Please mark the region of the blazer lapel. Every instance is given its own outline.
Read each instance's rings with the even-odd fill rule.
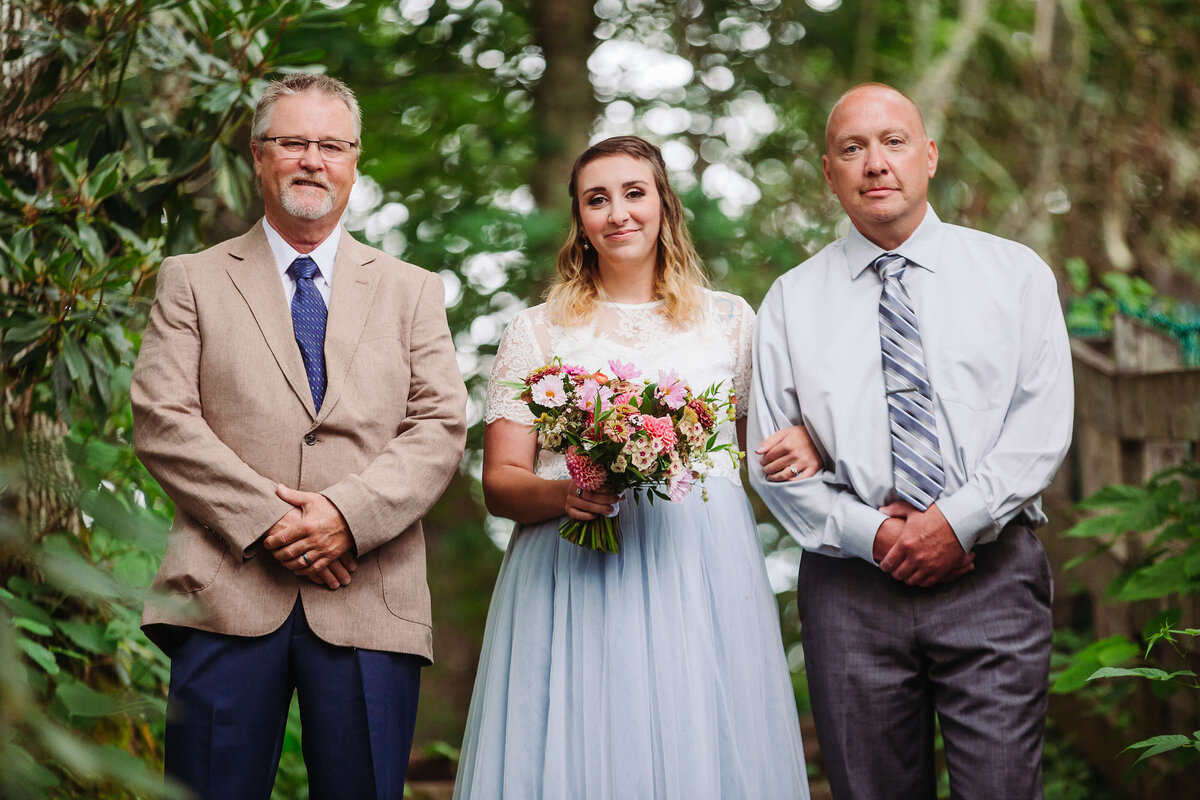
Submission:
[[[361,337],[373,300],[380,276],[377,270],[370,266],[375,259],[374,251],[362,246],[343,229],[336,259],[330,305],[326,328],[325,349],[327,387],[318,422],[324,420],[335,405],[345,384],[351,360]]]
[[[227,266],[227,272],[248,305],[279,367],[310,415],[315,418],[316,414],[306,373],[295,338],[290,309],[287,305],[278,271],[260,221],[244,236],[231,242],[230,254],[235,261]]]

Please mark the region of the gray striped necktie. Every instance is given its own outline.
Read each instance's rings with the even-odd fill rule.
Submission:
[[[895,489],[899,496],[922,511],[937,499],[946,484],[938,442],[931,389],[926,370],[918,324],[910,299],[901,279],[907,262],[904,257],[894,253],[885,253],[871,263],[884,282],[879,309],[883,372],[889,410]]]

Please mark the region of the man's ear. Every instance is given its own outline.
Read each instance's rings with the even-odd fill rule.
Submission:
[[[931,179],[935,175],[938,163],[938,151],[936,143],[933,139],[928,139],[927,147],[928,151],[929,167],[929,176]]]
[[[262,156],[261,148],[262,144],[260,141],[253,139],[250,142],[250,147],[255,174],[257,177],[259,175]]]
[[[822,154],[822,170],[827,184],[832,191],[834,189],[830,175],[829,158],[827,154]]]

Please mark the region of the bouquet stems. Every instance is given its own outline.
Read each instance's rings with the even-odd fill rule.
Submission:
[[[559,527],[560,535],[572,543],[589,550],[615,553],[619,551],[621,544],[620,530],[616,517],[601,517],[592,520],[582,521],[570,518]]]

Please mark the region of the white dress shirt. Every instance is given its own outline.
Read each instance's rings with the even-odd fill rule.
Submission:
[[[327,310],[330,303],[333,274],[342,227],[338,224],[333,230],[314,250],[307,254],[317,265],[319,271],[313,280],[325,303]],[[286,299],[290,306],[291,300],[295,292],[295,282],[287,273],[292,262],[302,254],[295,250],[270,224],[264,216],[263,221],[264,231],[282,281]]]
[[[1021,244],[940,221],[930,207],[918,229],[894,251],[910,260],[902,278],[918,317],[928,375],[934,391],[934,411],[947,485],[936,503],[966,550],[996,539],[1004,525],[1021,513],[1032,527],[1046,522],[1038,499],[1061,463],[1070,441],[1073,415],[1073,386],[1068,340],[1052,271],[1035,253]],[[875,534],[886,517],[877,509],[895,499],[890,431],[883,379],[878,318],[882,281],[868,265],[884,251],[852,227],[850,233],[778,279],[761,305],[756,334],[748,442],[751,451],[772,431],[803,422],[823,458],[825,468],[811,479],[768,483],[759,468],[749,470],[753,486],[784,527],[806,550],[871,561]]]

